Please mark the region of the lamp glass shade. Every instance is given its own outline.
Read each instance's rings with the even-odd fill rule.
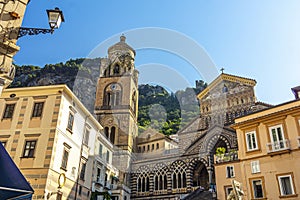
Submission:
[[[51,29],[56,29],[60,27],[61,22],[63,22],[64,21],[62,11],[61,11],[57,8],[53,9],[55,10],[47,10],[49,25]]]

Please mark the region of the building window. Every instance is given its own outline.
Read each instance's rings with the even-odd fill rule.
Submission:
[[[154,149],[154,144],[152,144],[152,152]]]
[[[107,127],[104,128],[104,133],[107,139],[108,137],[109,139],[109,128]]]
[[[255,200],[257,198],[262,198],[264,197],[263,188],[262,180],[260,179],[258,180],[252,180],[253,198],[254,196]]]
[[[86,166],[86,161],[81,161],[81,167],[80,176],[80,180],[85,180],[85,176]]]
[[[16,104],[7,104],[4,111],[3,118],[4,119],[11,119],[13,116],[15,105]]]
[[[156,149],[159,149],[159,143],[156,144]]]
[[[26,141],[25,144],[23,155],[23,157],[28,158],[32,158],[34,157],[34,153],[36,145],[36,140],[32,141]]]
[[[66,147],[64,147],[62,159],[61,168],[65,170],[67,169],[67,166],[69,154],[70,149]]]
[[[234,167],[232,166],[227,166],[226,169],[226,176],[227,178],[231,178],[235,177],[234,171]]]
[[[256,161],[251,161],[251,168],[252,174],[259,173],[260,171],[260,165],[258,160]]]
[[[120,85],[115,83],[111,83],[113,84],[108,85],[105,90],[104,93],[104,105],[109,106],[116,106],[121,104],[122,98],[121,100],[122,89]]]
[[[69,114],[67,128],[68,130],[72,131],[73,127],[74,119],[74,114],[73,114],[70,112]]]
[[[254,131],[250,132],[248,132],[247,131],[246,136],[247,149],[248,151],[257,150],[258,148],[256,136],[256,132]]]
[[[272,149],[275,150],[281,149],[285,147],[284,136],[282,125],[277,125],[279,126],[270,127],[271,138],[272,142]]]
[[[102,156],[103,153],[103,145],[101,144],[99,144],[99,155],[102,159],[103,155]]]
[[[226,198],[224,199],[228,199],[227,198],[233,190],[232,186],[225,186],[225,190]]]
[[[115,133],[116,129],[113,125],[113,127],[111,127],[110,140],[113,145],[115,142]]]
[[[109,164],[110,156],[110,152],[108,151],[107,150],[106,160]]]
[[[281,197],[282,196],[292,195],[295,194],[293,184],[292,175],[290,174],[286,175],[284,175],[278,176],[278,179],[280,190]]]
[[[90,130],[87,126],[85,129],[85,131],[83,143],[86,145],[88,145],[89,141]]]
[[[34,103],[34,104],[32,116],[33,117],[41,117],[42,115],[43,110],[44,102],[38,102]]]
[[[100,183],[101,177],[101,170],[98,166],[97,169],[97,175],[96,179],[97,177],[97,182]]]

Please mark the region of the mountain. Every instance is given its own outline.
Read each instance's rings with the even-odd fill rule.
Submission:
[[[196,95],[208,85],[201,80],[196,81],[196,88],[187,88],[184,90],[180,90],[174,93],[170,93],[160,86],[155,86],[146,84],[142,85],[139,85],[139,101],[138,120],[139,130],[142,131],[150,127],[155,129],[167,135],[174,134],[199,114],[199,106]],[[94,107],[94,102],[97,82],[100,72],[99,68],[100,64],[100,58],[90,59],[79,58],[81,59],[71,59],[64,63],[48,64],[43,67],[28,65],[20,66],[16,66],[16,75],[14,80],[10,87],[24,87],[48,85],[61,84],[66,84],[83,103],[91,113],[93,113]]]

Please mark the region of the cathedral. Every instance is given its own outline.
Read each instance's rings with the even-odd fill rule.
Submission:
[[[197,96],[200,103],[200,115],[183,128],[174,136],[168,137],[151,129],[138,133],[137,119],[138,111],[138,72],[135,68],[134,62],[136,53],[134,49],[127,44],[125,36],[121,36],[120,41],[109,48],[107,57],[101,59],[100,75],[97,86],[95,105],[95,115],[104,129],[104,134],[114,145],[113,165],[120,169],[120,181],[130,187],[131,199],[135,200],[146,199],[193,199],[193,194],[205,195],[208,190],[215,191],[215,175],[214,166],[216,149],[220,147],[233,154],[238,150],[236,132],[231,126],[236,118],[271,106],[257,101],[255,95],[254,88],[256,84],[255,80],[224,73],[223,72],[202,91]]]

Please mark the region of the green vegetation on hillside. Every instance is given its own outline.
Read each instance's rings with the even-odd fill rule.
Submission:
[[[138,120],[139,130],[142,131],[150,127],[159,131],[167,135],[175,134],[179,129],[183,127],[199,114],[199,106],[196,95],[208,85],[201,80],[197,82],[196,88],[187,88],[184,90],[180,90],[174,93],[169,93],[162,86],[140,85],[139,88],[139,101]],[[93,114],[96,86],[99,75],[100,58],[90,59],[79,58],[81,59],[71,59],[64,63],[48,64],[43,67],[30,65],[16,66],[16,75],[14,80],[10,87],[22,87],[43,85],[66,84],[77,96],[88,109]]]

